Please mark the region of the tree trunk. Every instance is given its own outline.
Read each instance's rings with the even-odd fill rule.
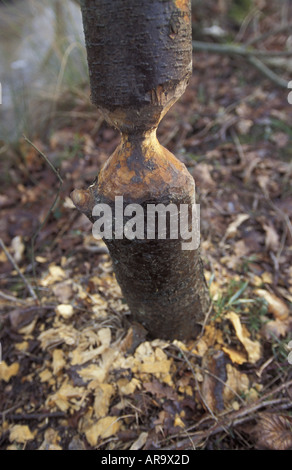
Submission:
[[[104,219],[103,238],[110,251],[116,276],[134,319],[147,329],[151,337],[186,339],[197,336],[209,305],[209,297],[198,246],[186,242],[186,231],[192,241],[194,232],[195,184],[186,167],[158,142],[155,133],[160,120],[185,90],[191,75],[192,66],[191,15],[189,0],[82,0],[82,12],[88,60],[92,100],[102,111],[107,121],[121,131],[121,143],[100,171],[97,181],[86,190],[74,190],[71,197],[77,208],[87,215],[94,224],[101,226],[101,208],[109,208],[110,217]],[[150,209],[157,212],[150,228],[149,219]],[[187,218],[182,213],[187,206]],[[136,218],[129,218],[135,213]]]

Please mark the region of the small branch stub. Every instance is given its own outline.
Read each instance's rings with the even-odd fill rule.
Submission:
[[[195,184],[186,167],[158,142],[155,132],[160,120],[185,90],[191,74],[192,64],[191,21],[190,2],[186,0],[115,0],[82,0],[82,12],[88,60],[92,100],[102,111],[107,121],[121,132],[121,143],[103,166],[95,183],[86,190],[74,190],[71,197],[77,208],[87,215],[95,224],[103,207],[103,215],[109,210],[110,218],[104,220],[104,225],[114,227],[109,236],[103,237],[112,258],[116,276],[134,319],[147,329],[151,337],[186,339],[197,335],[209,305],[208,289],[205,282],[199,248],[182,250],[182,241],[186,239],[181,232],[173,236],[172,227],[182,227],[183,209],[188,207],[187,230],[191,231],[193,221],[192,212],[195,202]],[[149,208],[154,206],[159,219],[159,209],[164,210],[165,231],[161,234],[159,222],[149,231]],[[131,229],[137,236],[124,236],[129,228],[130,209],[136,213],[136,228],[132,220]]]

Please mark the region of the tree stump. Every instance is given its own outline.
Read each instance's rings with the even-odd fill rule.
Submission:
[[[197,335],[209,306],[209,295],[204,276],[199,247],[186,243],[186,234],[176,232],[182,221],[183,209],[187,207],[187,227],[189,234],[193,233],[195,198],[195,182],[184,165],[157,141],[156,132],[160,120],[183,93],[191,76],[192,68],[191,13],[189,0],[82,0],[81,4],[88,61],[92,101],[103,113],[107,121],[121,132],[121,143],[103,166],[96,182],[86,190],[74,190],[71,197],[77,208],[88,216],[94,224],[99,224],[108,206],[110,218],[104,219],[103,238],[109,249],[117,279],[134,319],[146,328],[150,336],[168,339],[188,339]],[[150,228],[148,217],[149,207],[156,215]],[[129,218],[133,213],[137,216],[135,222]],[[158,225],[165,221],[165,229]]]

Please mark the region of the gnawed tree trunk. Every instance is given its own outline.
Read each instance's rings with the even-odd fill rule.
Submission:
[[[195,184],[186,167],[158,142],[155,133],[160,120],[186,89],[192,69],[191,20],[190,1],[184,0],[83,0],[81,4],[88,59],[92,100],[102,111],[107,121],[121,131],[121,143],[100,171],[97,182],[85,190],[73,190],[72,198],[77,208],[88,216],[93,223],[98,218],[91,214],[95,204],[107,204],[113,211],[112,223],[114,228],[112,236],[103,236],[110,252],[116,276],[134,319],[147,329],[151,337],[186,339],[197,336],[209,305],[208,289],[205,282],[199,249],[181,249],[185,238],[180,232],[176,238],[171,231],[169,218],[166,224],[166,231],[162,235],[157,223],[151,233],[146,215],[149,207],[161,203],[165,209],[170,203],[176,208],[180,224],[183,204],[187,205],[189,218],[188,228],[192,234],[192,209],[195,202]],[[144,228],[133,239],[133,223],[131,224],[132,238],[120,235],[122,230],[125,235],[130,213],[125,214],[121,220],[121,212],[130,204],[138,204],[144,211]]]

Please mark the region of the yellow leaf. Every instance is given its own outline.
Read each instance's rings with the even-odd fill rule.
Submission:
[[[87,393],[85,389],[81,387],[75,387],[65,382],[57,392],[52,395],[48,398],[48,402],[49,406],[55,405],[62,411],[66,411],[70,408],[79,409],[85,398]]]
[[[105,379],[106,371],[100,367],[94,364],[91,364],[87,367],[85,367],[80,370],[78,370],[78,375],[85,381],[93,381],[98,383],[102,383]],[[89,387],[92,388],[90,383]]]
[[[15,442],[24,444],[25,443],[30,440],[34,440],[34,434],[32,433],[27,425],[14,425],[10,431],[10,435],[9,438],[10,442]]]
[[[174,422],[174,426],[177,426],[183,428],[185,427],[185,425],[182,420],[180,416],[177,413],[175,416]]]
[[[242,353],[234,349],[223,346],[222,349],[230,358],[232,362],[240,365],[246,362],[247,362],[247,360],[246,356]]]
[[[226,385],[223,392],[224,401],[227,403],[233,398],[235,397],[235,394],[241,394],[242,392],[247,393],[249,389],[249,380],[246,374],[242,373],[230,364],[227,364],[226,367],[227,376]]]
[[[152,362],[148,362],[141,364],[140,368],[140,372],[142,373],[161,374],[168,374],[170,369],[171,364],[172,360],[162,360],[164,361]]]
[[[247,335],[247,333],[243,327],[240,321],[240,317],[234,312],[230,312],[226,314],[226,318],[231,321],[235,330],[237,337],[244,347],[247,353],[249,362],[254,363],[260,359],[261,355],[260,343],[256,341],[252,341]]]
[[[52,378],[52,374],[50,370],[46,368],[47,369],[45,369],[39,373],[39,375],[41,382],[50,382],[48,381]]]
[[[122,395],[131,395],[136,389],[140,385],[140,381],[135,378],[134,378],[130,381],[127,380],[129,379],[124,378],[117,380],[117,384],[119,388],[119,390]]]
[[[95,393],[94,408],[96,418],[101,418],[107,415],[110,403],[111,398],[115,391],[114,386],[110,384],[100,384],[100,386],[99,387],[95,389]]]
[[[121,423],[116,416],[107,416],[109,417],[102,418],[96,423],[91,426],[90,428],[85,431],[85,435],[88,442],[92,447],[96,446],[99,438],[103,439],[111,436],[117,433],[121,425]]]
[[[272,284],[273,282],[273,278],[271,273],[269,272],[264,272],[261,276],[263,282],[268,284]]]
[[[66,278],[66,274],[65,271],[59,266],[53,265],[49,267],[49,272],[47,276],[39,282],[43,287],[47,287],[49,285],[53,284]]]
[[[19,365],[18,363],[14,363],[9,366],[7,365],[5,361],[1,361],[3,362],[0,362],[0,380],[4,380],[6,382],[10,382],[8,381],[12,378],[10,377],[16,376],[19,370]]]
[[[55,349],[53,352],[53,360],[52,364],[53,370],[53,374],[56,375],[63,369],[66,363],[63,351],[60,349]]]

